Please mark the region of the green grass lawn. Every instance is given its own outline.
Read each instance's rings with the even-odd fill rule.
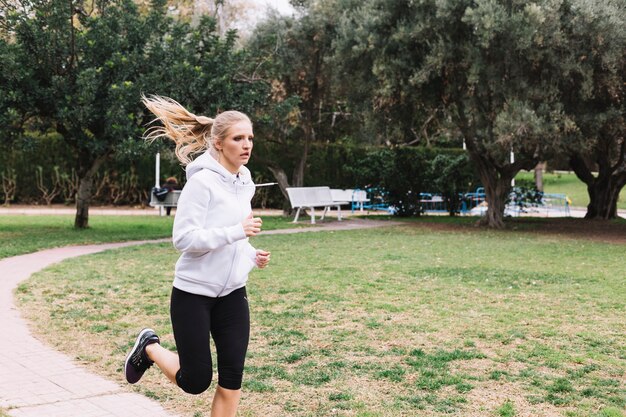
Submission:
[[[544,175],[544,191],[547,193],[566,194],[572,201],[572,206],[579,207],[586,207],[589,202],[589,198],[585,184],[577,178],[574,173],[554,173],[546,172]],[[534,176],[533,172],[521,171],[515,178],[534,182]],[[622,191],[618,205],[618,209],[626,209],[626,192]]]
[[[173,221],[173,217],[163,216],[117,216],[111,215],[91,216],[88,229],[79,230],[73,227],[74,215],[2,215],[0,219],[0,259],[11,256],[34,252],[39,250],[70,245],[91,244],[121,241],[154,239],[171,237]],[[263,230],[291,227],[290,218],[279,216],[268,216],[263,218],[264,222]],[[302,222],[297,227],[307,227],[306,223]]]
[[[626,299],[624,246],[509,231],[503,232],[466,228],[456,231],[435,231],[417,224],[383,229],[258,236],[251,243],[272,251],[272,266],[252,272],[249,283],[252,329],[240,416],[368,416],[520,416],[621,417],[626,403]],[[122,363],[138,329],[151,325],[162,335],[163,345],[175,350],[169,321],[168,304],[173,267],[178,255],[168,244],[153,244],[111,251],[65,261],[36,274],[16,290],[21,310],[34,324],[34,330],[49,343],[112,380],[122,381]],[[169,384],[157,370],[152,368],[138,385],[127,387],[163,402],[165,406],[187,416],[208,416],[211,393],[190,397]]]

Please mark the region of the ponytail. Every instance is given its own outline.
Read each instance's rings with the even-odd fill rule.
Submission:
[[[191,155],[209,150],[214,157],[219,161],[219,152],[214,146],[214,142],[225,139],[231,126],[236,123],[243,121],[253,124],[246,114],[233,110],[222,112],[214,118],[194,115],[173,99],[155,95],[148,97],[142,95],[142,103],[157,117],[151,123],[160,121],[163,126],[152,126],[146,131],[144,138],[151,142],[162,137],[166,137],[175,142],[176,146],[175,153],[180,162],[185,166],[192,161]]]
[[[203,116],[197,116],[187,110],[175,100],[165,97],[153,95],[149,97],[142,96],[142,103],[157,117],[152,122],[161,121],[162,126],[153,126],[146,131],[144,138],[151,142],[162,137],[166,137],[175,142],[176,146],[175,153],[180,162],[185,165],[191,162],[190,154],[191,155],[203,152],[210,146],[211,134],[214,119]]]

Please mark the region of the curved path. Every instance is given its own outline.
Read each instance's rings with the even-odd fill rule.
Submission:
[[[56,248],[0,260],[0,408],[7,409],[10,416],[19,417],[89,417],[171,416],[158,403],[139,394],[129,392],[119,384],[124,381],[112,382],[89,372],[65,355],[45,345],[32,335],[25,320],[21,317],[13,299],[13,292],[20,282],[28,278],[32,274],[50,265],[69,258],[126,246],[169,241],[170,239],[154,240]],[[397,222],[354,219],[340,223],[335,222],[307,228],[266,231],[262,235],[321,231],[326,230],[347,230],[396,225]]]

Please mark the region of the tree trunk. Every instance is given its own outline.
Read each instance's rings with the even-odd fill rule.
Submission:
[[[617,217],[617,204],[620,193],[626,184],[626,171],[622,170],[615,173],[608,173],[605,167],[600,167],[600,174],[596,177],[592,174],[590,168],[583,158],[578,155],[573,155],[570,159],[570,164],[579,179],[586,184],[590,201],[587,207],[587,212],[584,219],[609,220]]]
[[[269,165],[268,164],[268,168],[272,173],[278,183],[279,188],[285,199],[283,206],[283,213],[286,215],[290,215],[291,209],[289,202],[288,194],[286,189],[290,186],[286,174],[283,169],[277,166]]]
[[[76,214],[74,227],[82,229],[88,227],[89,213],[89,207],[92,195],[93,181],[93,176],[89,176],[81,179],[76,197]]]
[[[510,191],[512,177],[499,176],[496,174],[492,174],[485,170],[479,168],[479,174],[482,183],[485,189],[485,193],[486,201],[488,205],[486,214],[480,221],[481,225],[487,226],[492,228],[501,229],[505,227],[504,220],[504,212],[506,203],[506,199]]]
[[[544,191],[543,180],[543,172],[546,166],[546,162],[542,162],[537,164],[534,170],[534,174],[535,186],[538,191],[542,192]]]
[[[292,177],[292,183],[294,187],[302,187],[304,183],[304,174],[306,163],[307,156],[308,151],[307,153],[306,149],[297,165],[294,169]]]
[[[80,229],[89,228],[89,210],[92,194],[94,176],[100,167],[106,160],[109,154],[108,153],[101,156],[96,159],[85,173],[79,180],[79,187],[76,196],[76,213],[74,227]]]
[[[469,120],[465,112],[464,107],[463,100],[457,100],[457,112],[459,127],[463,134],[466,147],[469,155],[477,170],[482,184],[485,190],[485,197],[487,205],[487,211],[485,215],[478,223],[482,226],[486,226],[492,228],[501,229],[505,227],[504,220],[504,211],[506,203],[506,199],[511,187],[511,180],[523,165],[518,161],[515,168],[511,165],[505,171],[509,175],[502,175],[502,169],[498,169],[495,163],[486,151],[477,145],[475,129]]]
[[[292,183],[294,187],[302,187],[304,184],[304,180],[306,164],[308,159],[309,144],[315,141],[315,131],[312,125],[308,120],[303,123],[304,137],[304,147],[299,161],[294,170],[292,178]]]
[[[587,207],[586,219],[600,219],[605,220],[617,218],[617,202],[621,188],[616,187],[613,180],[612,182],[609,178],[609,181],[596,181],[587,187],[590,199],[590,203]]]
[[[277,166],[268,166],[268,168],[272,173],[278,183],[281,192],[285,198],[289,198],[286,190],[290,186],[288,181],[287,176],[283,169]]]
[[[473,141],[466,139],[469,154],[475,165],[479,175],[482,184],[485,190],[485,195],[487,206],[487,211],[485,215],[478,223],[482,226],[486,226],[492,228],[501,229],[505,227],[504,220],[504,212],[506,203],[506,199],[511,189],[511,180],[520,169],[511,167],[503,171],[507,174],[501,172],[488,160],[484,156],[474,145]],[[517,165],[521,164],[518,160]]]

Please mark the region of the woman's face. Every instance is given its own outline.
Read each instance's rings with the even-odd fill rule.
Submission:
[[[220,157],[219,162],[230,172],[234,174],[237,173],[240,167],[248,162],[250,158],[253,146],[253,133],[251,124],[247,121],[243,120],[232,125],[227,131],[227,135],[222,141],[218,141],[215,146],[220,152]]]

